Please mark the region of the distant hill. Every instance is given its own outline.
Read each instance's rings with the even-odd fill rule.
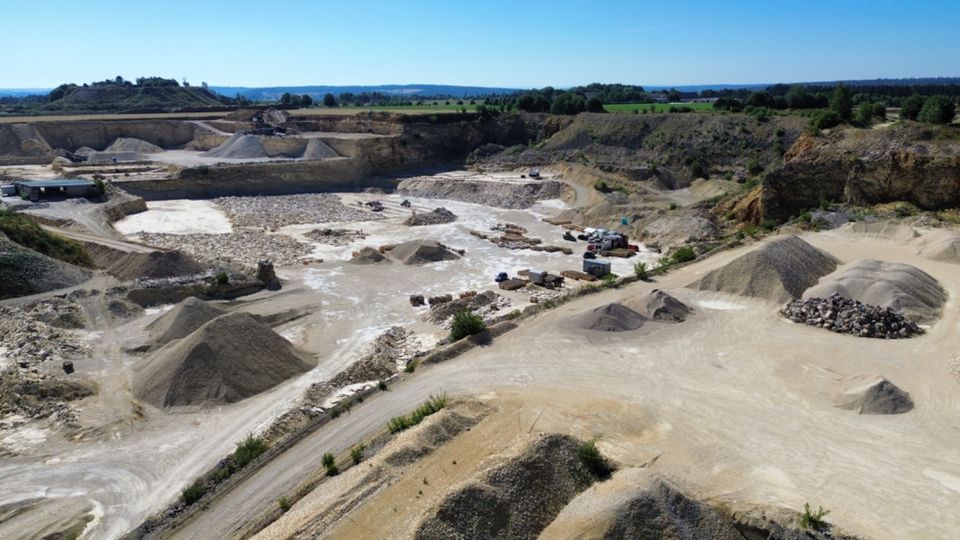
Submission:
[[[42,108],[46,111],[71,112],[123,112],[146,111],[168,111],[197,108],[222,107],[229,104],[226,100],[207,89],[197,87],[108,85],[110,86],[89,86],[77,87],[68,91],[60,98],[49,102]]]
[[[443,85],[426,85],[408,84],[406,85],[346,86],[308,86],[244,87],[211,86],[210,89],[220,94],[231,97],[238,95],[254,101],[274,101],[279,99],[282,94],[309,95],[315,99],[321,99],[325,94],[330,93],[336,96],[345,93],[359,94],[364,93],[372,94],[378,93],[393,97],[408,97],[412,99],[434,97],[446,97],[461,98],[475,96],[489,95],[512,94],[520,89],[506,88]]]

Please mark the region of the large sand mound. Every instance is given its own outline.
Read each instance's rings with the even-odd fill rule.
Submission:
[[[146,328],[151,334],[153,343],[157,345],[163,345],[173,340],[184,338],[195,331],[208,322],[227,313],[227,311],[217,306],[194,297],[188,297],[179,303],[172,309],[149,324]]]
[[[732,261],[723,267],[714,270],[688,286],[694,289],[723,292],[784,302],[801,297],[806,289],[816,284],[819,278],[836,270],[836,259],[795,236],[770,241]]]
[[[148,154],[164,152],[163,148],[141,139],[124,137],[118,137],[113,143],[104,150],[104,153],[128,153]]]
[[[234,159],[255,159],[269,157],[257,136],[245,134],[241,132],[237,132],[219,146],[203,154],[205,157],[212,157]]]
[[[139,399],[164,407],[236,402],[269,389],[290,378],[307,371],[311,368],[305,357],[296,351],[288,341],[246,313],[228,313],[210,321],[185,338],[170,343],[155,353],[148,363],[135,373],[133,384],[134,393]]]
[[[859,414],[898,414],[910,411],[914,407],[910,395],[880,375],[868,374],[846,377],[840,384],[840,389],[833,398],[834,404],[839,408],[855,411]]]
[[[155,251],[147,253],[126,253],[106,268],[108,272],[122,280],[149,279],[156,279],[201,274],[207,269],[190,256],[178,250],[171,251]]]
[[[398,245],[389,252],[390,256],[395,259],[406,265],[419,265],[442,261],[459,259],[460,255],[438,242],[430,240],[412,240]]]
[[[947,297],[946,293],[934,278],[915,267],[906,264],[871,260],[864,260],[845,265],[842,269],[826,277],[803,294],[805,298],[826,298],[835,292],[843,297],[870,305],[891,308],[917,323],[929,322],[939,317],[940,311]]]
[[[577,318],[577,325],[581,328],[589,330],[611,332],[621,332],[635,330],[641,328],[648,319],[642,315],[620,303],[611,303],[592,310],[582,315]]]
[[[524,446],[512,457],[488,469],[450,491],[436,507],[430,509],[416,530],[415,539],[522,538],[536,538],[539,533],[569,501],[595,481],[594,476],[577,456],[579,442],[566,435],[544,435]]]
[[[631,468],[616,472],[610,480],[596,484],[573,499],[541,534],[541,539],[558,539],[565,538],[592,539],[609,538],[675,540],[744,540],[729,518],[710,506],[688,498],[680,490],[658,474],[647,469]]]
[[[327,159],[339,157],[339,154],[320,139],[310,139],[307,144],[301,158],[305,160],[312,160]]]
[[[934,241],[929,244],[922,249],[921,254],[928,259],[956,264],[960,264],[960,234],[950,234]]]
[[[627,301],[626,305],[645,318],[657,321],[670,322],[682,322],[691,314],[692,309],[672,296],[659,289],[655,289],[646,295]]]

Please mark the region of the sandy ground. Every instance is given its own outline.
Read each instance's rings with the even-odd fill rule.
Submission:
[[[943,318],[922,337],[898,341],[868,340],[789,323],[776,314],[776,304],[681,288],[703,273],[738,256],[743,250],[725,253],[667,275],[656,282],[595,295],[548,312],[485,347],[438,366],[421,367],[411,379],[355,407],[347,420],[333,423],[305,439],[218,502],[181,533],[187,539],[202,531],[224,537],[295,489],[305,474],[319,470],[322,452],[340,452],[382,428],[391,416],[410,410],[430,393],[494,393],[521,404],[520,424],[530,430],[561,430],[584,436],[602,432],[601,450],[622,463],[639,466],[657,458],[652,468],[699,496],[711,499],[779,505],[800,509],[805,501],[831,509],[829,521],[866,538],[952,538],[960,528],[960,516],[951,510],[960,504],[960,429],[954,420],[960,408],[960,387],[947,368],[960,344],[957,296],[960,278],[955,266],[918,258],[914,247],[845,232],[811,235],[808,240],[844,261],[869,258],[908,262],[937,277],[951,293]],[[615,335],[574,330],[568,321],[590,308],[643,293],[654,286],[666,289],[698,310],[688,322]],[[828,394],[843,376],[863,372],[880,373],[910,393],[917,405],[912,412],[894,416],[865,416],[832,407]]]
[[[174,201],[152,201],[147,203],[148,211],[131,215],[115,223],[114,228],[121,233],[129,237],[141,232],[179,234],[202,233],[218,234],[232,232],[232,226],[226,214],[213,202],[204,200],[178,200]]]

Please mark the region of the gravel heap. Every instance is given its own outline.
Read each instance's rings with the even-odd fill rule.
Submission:
[[[276,235],[268,235],[258,231],[240,230],[232,233],[220,234],[208,234],[204,233],[186,234],[140,233],[141,241],[153,246],[170,249],[179,249],[201,260],[218,265],[226,263],[235,262],[255,269],[259,261],[270,260],[277,266],[289,266],[311,252],[310,246],[286,236]]]
[[[791,302],[781,310],[781,314],[793,321],[827,329],[837,333],[843,333],[861,337],[871,337],[887,339],[907,338],[917,334],[922,334],[923,330],[902,315],[891,308],[868,305],[855,300],[851,300],[835,293],[826,298],[809,298]]]
[[[397,189],[397,193],[407,196],[461,201],[504,208],[519,209],[528,208],[540,200],[560,198],[563,186],[562,182],[551,180],[529,180],[524,182],[488,180],[456,177],[446,177],[442,175],[410,178],[401,181]]]
[[[338,246],[349,245],[356,241],[365,239],[366,235],[360,231],[344,229],[318,228],[305,233],[304,236],[309,239],[316,242],[329,245]]]
[[[224,211],[235,226],[247,226],[274,229],[289,225],[334,222],[352,222],[384,220],[383,214],[371,212],[360,206],[348,206],[343,204],[339,196],[327,193],[272,196],[232,197],[221,197],[214,200]]]
[[[420,226],[442,224],[453,222],[457,220],[457,216],[452,212],[443,207],[439,207],[428,213],[415,213],[402,223],[405,225],[412,226]]]
[[[901,389],[884,377],[876,374],[862,374],[848,377],[840,382],[840,391],[833,397],[834,405],[840,408],[854,411],[860,414],[899,414],[907,412],[913,409],[914,405],[909,393]]]
[[[449,329],[456,314],[462,311],[469,311],[479,315],[490,325],[503,310],[511,305],[510,300],[492,291],[485,291],[480,293],[463,297],[442,303],[432,304],[429,311],[423,314],[422,319]]]

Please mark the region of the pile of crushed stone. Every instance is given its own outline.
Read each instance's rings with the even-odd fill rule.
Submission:
[[[577,321],[578,326],[583,329],[596,331],[613,332],[622,332],[640,329],[646,322],[647,318],[622,304],[618,303],[611,303],[592,310],[580,316]]]
[[[188,297],[180,302],[169,311],[146,326],[151,336],[151,343],[158,347],[164,345],[170,341],[184,338],[195,331],[208,322],[227,313],[227,311],[214,304],[199,299],[195,297]]]
[[[766,299],[782,303],[801,297],[805,290],[817,283],[820,278],[834,271],[838,262],[831,256],[794,236],[768,241],[757,248],[710,272],[699,280],[688,286],[694,289],[721,292]]]
[[[122,256],[106,268],[107,272],[122,280],[157,279],[205,274],[208,269],[193,258],[179,250],[155,251],[148,253],[129,253]]]
[[[441,243],[430,240],[412,240],[398,245],[389,251],[389,256],[405,265],[419,265],[448,260],[455,260],[460,258],[460,255]]]
[[[285,235],[270,235],[254,230],[241,230],[230,233],[222,234],[195,233],[191,234],[143,233],[138,234],[141,241],[150,245],[167,249],[179,249],[200,260],[215,266],[228,265],[233,262],[255,269],[260,261],[269,260],[277,266],[287,266],[297,262],[311,252],[311,246]]]
[[[450,223],[457,220],[457,216],[452,212],[443,207],[439,207],[430,212],[424,213],[418,213],[414,212],[403,224],[409,226],[423,226]]]
[[[236,132],[232,136],[219,146],[204,153],[202,155],[206,157],[210,157],[232,159],[256,159],[269,157],[258,136]]]
[[[947,298],[947,294],[939,284],[936,279],[915,267],[905,264],[874,260],[863,260],[846,265],[839,271],[822,280],[818,285],[806,291],[805,297],[829,297],[835,293],[845,298],[858,301],[868,305],[890,308],[917,323],[931,322],[937,319]]]
[[[625,304],[635,311],[649,320],[665,322],[683,322],[692,313],[692,309],[674,297],[659,289],[655,289],[646,295],[635,299],[628,300]]]
[[[908,393],[898,387],[882,376],[874,374],[864,374],[847,377],[840,382],[840,391],[833,396],[834,405],[840,408],[854,411],[860,414],[899,414],[907,412],[913,409],[914,404]]]
[[[891,308],[870,305],[846,298],[837,293],[832,293],[828,298],[808,298],[791,302],[781,310],[781,314],[792,321],[826,329],[838,333],[849,334],[859,337],[867,337],[889,339],[907,338],[924,332],[916,324]]]
[[[430,309],[421,316],[423,320],[449,328],[452,317],[462,311],[469,311],[478,314],[488,322],[492,321],[497,312],[509,306],[510,300],[492,291],[488,290],[475,294],[468,295],[446,302],[430,304]]]
[[[208,322],[183,339],[172,341],[154,353],[147,363],[136,370],[132,387],[136,397],[160,407],[192,406],[231,403],[256,395],[312,368],[307,356],[295,350],[292,344],[246,313],[227,313]]]
[[[274,230],[289,225],[334,222],[351,222],[374,221],[386,219],[383,215],[366,209],[362,206],[348,206],[343,203],[338,195],[328,193],[304,194],[268,196],[233,196],[214,199],[215,203],[227,214],[234,226],[243,227],[256,227]]]
[[[321,140],[313,138],[309,140],[302,155],[300,157],[305,160],[319,160],[340,157],[338,153]]]
[[[383,262],[390,263],[391,261],[376,248],[368,247],[364,247],[359,251],[354,253],[349,263],[362,265],[375,264]]]

